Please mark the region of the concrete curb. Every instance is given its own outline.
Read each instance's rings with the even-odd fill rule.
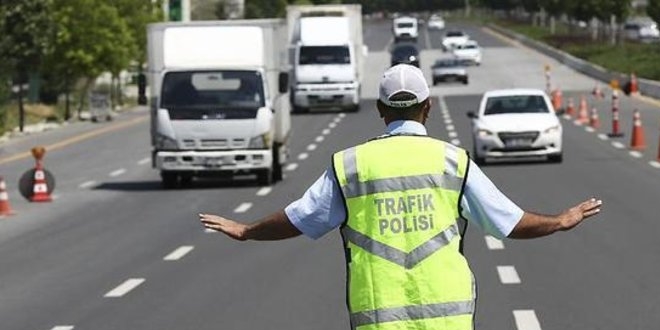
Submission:
[[[550,46],[494,24],[488,24],[487,27],[503,35],[556,60],[565,65],[592,78],[599,80],[608,85],[612,79],[617,79],[622,87],[629,79],[629,75],[618,72],[610,71],[604,68],[579,58]],[[660,82],[652,80],[638,78],[638,84],[640,93],[653,98],[660,99]]]

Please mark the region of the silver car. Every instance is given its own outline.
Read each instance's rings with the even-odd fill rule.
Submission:
[[[465,61],[459,59],[453,58],[446,59],[442,59],[438,60],[433,64],[432,69],[432,76],[433,86],[440,82],[453,81],[458,81],[463,83],[467,85],[469,81],[468,74]]]

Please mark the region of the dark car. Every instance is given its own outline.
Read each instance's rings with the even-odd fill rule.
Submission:
[[[407,43],[394,44],[395,45],[391,53],[391,66],[399,64],[409,64],[414,66],[419,67],[419,51],[415,44]]]

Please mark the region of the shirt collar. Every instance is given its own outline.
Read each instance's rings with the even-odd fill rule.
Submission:
[[[416,121],[408,120],[399,120],[388,123],[386,131],[386,134],[390,135],[403,134],[427,135],[427,131],[424,125]]]

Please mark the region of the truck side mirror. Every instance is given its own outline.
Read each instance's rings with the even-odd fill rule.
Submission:
[[[289,88],[289,74],[286,72],[280,72],[278,78],[278,89],[279,93],[283,94],[287,92]]]

